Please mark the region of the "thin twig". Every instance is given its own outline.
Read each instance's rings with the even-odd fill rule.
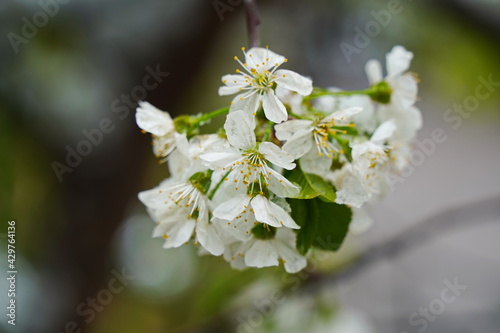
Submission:
[[[422,246],[425,242],[454,228],[467,225],[474,226],[478,218],[497,219],[500,215],[500,197],[494,197],[463,205],[447,210],[415,225],[386,242],[374,245],[366,250],[354,261],[352,265],[341,271],[327,276],[317,276],[312,280],[307,282],[303,291],[307,293],[311,293],[320,292],[326,285],[334,285],[343,281],[349,280],[359,275],[375,264],[383,260],[391,259],[408,252],[418,246]]]
[[[260,20],[256,2],[256,0],[245,0],[246,16],[247,28],[250,48],[252,47],[256,47],[260,46],[260,35],[259,30]]]

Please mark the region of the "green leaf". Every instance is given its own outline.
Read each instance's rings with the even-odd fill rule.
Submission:
[[[325,180],[321,177],[317,175],[313,174],[306,173],[298,166],[293,170],[286,173],[285,176],[288,180],[297,184],[301,187],[301,191],[293,198],[300,199],[310,199],[315,198],[319,196],[324,200],[330,202],[334,202],[336,197],[335,190],[332,184]]]
[[[348,231],[349,223],[351,222],[352,214],[351,209],[344,205],[323,201],[321,197],[306,200],[294,199],[287,199],[290,205],[292,210],[291,216],[301,228],[297,232],[297,238],[296,245],[298,252],[304,255],[312,246],[323,250],[331,251],[335,251],[339,249]]]
[[[313,207],[309,207],[314,205],[313,200],[288,199],[291,209],[291,215],[294,220],[301,228],[297,232],[296,247],[299,253],[303,255],[307,253],[309,249],[312,245],[317,232],[317,224],[316,222],[317,218],[313,216],[318,210]]]
[[[334,203],[330,203],[317,200],[317,234],[314,239],[313,246],[320,249],[330,251],[335,251],[339,249],[343,242],[347,234],[352,217],[352,210],[347,206]]]

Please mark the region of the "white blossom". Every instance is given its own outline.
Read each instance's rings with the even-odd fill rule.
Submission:
[[[161,111],[154,106],[147,102],[141,101],[136,111],[136,123],[143,131],[151,133],[153,137],[153,150],[155,155],[159,158],[163,158],[163,162],[170,155],[181,141],[187,141],[185,134],[180,134],[175,131],[174,123],[168,112]]]
[[[234,186],[234,190],[239,191],[243,190],[253,192],[263,193],[265,189],[268,189],[278,196],[285,197],[293,196],[299,192],[299,188],[290,182],[278,172],[270,167],[269,163],[288,170],[295,168],[295,163],[293,163],[293,157],[271,142],[267,142],[257,143],[254,131],[255,125],[255,119],[242,111],[236,111],[228,115],[224,127],[226,131],[228,141],[232,147],[225,152],[219,152],[204,154],[199,157],[211,167],[229,173],[225,180]]]
[[[299,229],[299,227],[287,212],[279,205],[273,202],[263,195],[252,196],[247,194],[240,194],[222,203],[213,211],[213,215],[217,218],[224,221],[222,223],[233,236],[244,241],[251,238],[251,229],[258,223],[263,223],[273,227],[286,227],[294,229]]]
[[[219,95],[230,95],[239,93],[232,102],[231,111],[238,110],[242,110],[251,115],[255,114],[262,103],[266,118],[276,123],[280,123],[287,119],[288,115],[285,107],[275,94],[275,85],[294,91],[302,95],[309,95],[312,91],[312,81],[290,70],[278,69],[280,65],[288,60],[284,57],[273,52],[266,48],[261,48],[255,47],[245,52],[243,48],[245,60],[243,64],[235,55],[235,60],[237,60],[245,71],[236,70],[237,74],[224,75],[221,80],[225,85],[219,88]]]
[[[319,156],[331,157],[335,153],[339,151],[338,145],[330,139],[330,135],[335,134],[342,133],[342,130],[334,129],[335,126],[347,126],[352,118],[363,110],[358,107],[354,107],[334,112],[318,121],[307,120],[303,119],[291,120],[275,126],[277,139],[287,142],[283,146],[283,150],[287,152],[296,159],[302,157],[309,151],[315,147]]]
[[[377,199],[383,197],[391,188],[388,176],[390,169],[390,160],[385,148],[384,143],[394,132],[395,128],[395,122],[391,120],[380,125],[372,136],[370,140],[362,143],[355,144],[352,148],[352,163],[346,163],[341,169],[336,171],[329,175],[329,178],[333,183],[337,189],[336,203],[345,204],[360,208],[363,203],[372,199]]]
[[[238,243],[232,243],[231,250],[225,253],[225,258],[230,262],[237,262],[233,266],[239,268],[250,267],[260,267],[278,266],[281,260],[283,262],[285,269],[288,273],[296,273],[306,267],[307,261],[305,257],[299,254],[295,248],[295,243],[296,237],[294,232],[287,228],[277,228],[274,238],[264,239],[259,239],[252,237],[249,241]]]
[[[314,108],[325,113],[329,113],[353,107],[359,107],[363,110],[355,116],[352,120],[355,124],[358,131],[371,133],[377,128],[377,118],[375,114],[375,109],[372,101],[370,97],[366,95],[336,96],[325,95],[317,98],[312,101]],[[341,92],[341,89],[332,87],[327,89],[333,92]]]
[[[389,84],[391,90],[390,105],[392,105],[399,109],[406,109],[411,106],[416,102],[417,94],[417,81],[414,75],[407,73],[409,69],[411,61],[413,57],[413,53],[408,51],[403,47],[398,45],[399,46],[394,46],[390,53],[386,54],[386,60],[387,74],[385,78],[383,76],[381,63],[377,60],[372,59],[367,62],[365,68],[370,84],[374,85],[384,81]]]
[[[209,205],[208,198],[203,194],[192,184],[188,182],[181,183],[166,181],[156,188],[139,193],[139,198],[143,204],[147,207],[151,217],[158,223],[153,233],[153,237],[163,237],[165,240],[163,248],[174,248],[182,245],[189,241],[195,231],[197,241],[209,252],[214,255],[221,255],[224,251],[224,245],[218,234],[214,228],[209,222]]]

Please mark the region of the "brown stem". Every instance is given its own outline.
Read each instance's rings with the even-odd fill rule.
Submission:
[[[249,47],[256,47],[260,46],[260,37],[259,30],[260,20],[258,12],[257,5],[255,0],[245,0],[246,16],[247,27],[249,42]]]

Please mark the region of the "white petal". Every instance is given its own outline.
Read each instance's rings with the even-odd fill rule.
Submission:
[[[274,76],[276,76],[275,81],[278,85],[298,93],[301,95],[306,96],[311,93],[313,88],[312,84],[312,80],[290,70],[281,69],[274,72]]]
[[[375,167],[371,167],[375,161],[378,167],[382,167],[388,159],[387,155],[384,150],[383,146],[375,143],[371,141],[366,141],[361,143],[353,145],[352,150],[352,155],[353,161],[352,165],[359,173],[364,175],[364,174]],[[363,176],[361,180],[364,181]]]
[[[212,220],[213,223],[218,225],[222,232],[225,237],[229,236],[240,241],[249,241],[252,237],[251,230],[254,226],[254,222],[256,222],[254,214],[248,210],[247,213],[241,214],[241,218],[236,219],[231,222],[213,217]]]
[[[175,142],[176,146],[180,152],[180,153],[189,158],[189,143],[187,137],[185,133],[180,134],[180,133],[175,132],[174,135]]]
[[[276,66],[276,67],[280,65],[285,61],[285,57],[284,57],[273,52],[266,48],[255,47],[248,50],[245,54],[245,58],[246,62],[250,68],[255,68],[258,72],[262,72]]]
[[[382,120],[390,119],[394,119],[396,126],[396,130],[392,136],[390,137],[391,143],[396,142],[407,142],[411,140],[415,137],[417,131],[421,128],[422,124],[422,117],[419,109],[413,106],[406,109],[402,109],[388,106],[379,108],[379,115]]]
[[[240,242],[233,242],[227,245],[226,246],[226,250],[223,255],[225,260],[230,263],[230,266],[234,269],[242,270],[243,269],[247,268],[247,267],[244,262],[244,258],[240,255],[237,254],[241,253],[239,251],[242,247],[242,243]],[[250,242],[245,242],[247,243],[243,243],[243,244],[247,244]]]
[[[360,179],[355,175],[351,171],[351,165],[345,165],[343,169],[334,173],[333,180],[334,185],[337,189],[336,196],[336,203],[340,204],[344,204],[352,206],[359,208],[362,204],[370,199],[370,196],[365,189]]]
[[[260,103],[261,96],[257,92],[248,97],[249,93],[248,92],[236,96],[233,100],[230,107],[230,113],[235,111],[242,110],[250,116],[254,116],[258,110]]]
[[[394,46],[390,53],[389,52],[386,56],[387,76],[388,78],[397,76],[405,72],[409,69],[411,61],[413,57],[413,53],[407,50],[403,47],[398,45]]]
[[[200,155],[200,159],[208,166],[212,168],[224,168],[228,166],[234,162],[242,158],[240,151],[230,151],[228,152],[217,152]]]
[[[156,208],[164,206],[164,204],[167,199],[169,194],[168,187],[163,187],[159,186],[149,190],[143,191],[138,194],[138,197],[141,202],[148,207]]]
[[[381,144],[385,141],[390,137],[391,137],[396,129],[396,125],[394,120],[390,120],[386,121],[383,123],[376,129],[371,138],[370,141],[376,144]]]
[[[275,194],[280,197],[292,197],[296,195],[300,192],[300,188],[292,183],[287,179],[283,176],[274,170],[269,169],[269,181],[268,179],[269,184],[268,188]]]
[[[345,124],[350,122],[352,118],[364,110],[360,107],[350,107],[345,109],[337,111],[324,118],[321,122],[324,123],[330,122],[333,118],[336,124]]]
[[[280,141],[287,140],[296,132],[300,130],[307,129],[312,129],[312,121],[308,120],[296,119],[298,120],[290,120],[277,125],[275,125],[276,136]]]
[[[306,129],[296,132],[293,136],[289,138],[283,146],[282,149],[291,155],[295,160],[303,156],[309,151],[313,148],[314,142],[312,132],[312,128]]]
[[[254,148],[256,144],[256,139],[254,131],[255,125],[255,118],[249,115],[243,111],[235,111],[228,114],[224,126],[226,132],[227,138],[230,144],[235,147],[244,150]]]
[[[263,154],[264,158],[272,163],[277,166],[290,170],[294,169],[296,165],[293,163],[294,159],[291,155],[284,151],[273,143],[269,142],[262,142],[259,147],[259,153]]]
[[[256,240],[252,246],[246,251],[245,258],[245,264],[250,267],[255,267],[262,268],[260,267],[278,266],[278,255],[273,245],[270,241]]]
[[[367,75],[370,84],[372,85],[382,81],[383,80],[382,67],[379,61],[378,60],[374,60],[372,59],[367,62],[365,66],[365,71]]]
[[[222,203],[213,211],[213,215],[218,218],[229,221],[233,220],[245,210],[249,205],[251,197],[247,194],[243,194],[232,198],[229,200]]]
[[[274,203],[263,196],[258,195],[252,199],[251,203],[254,210],[257,221],[265,223],[275,227],[279,227],[283,226],[294,229],[298,229],[300,228],[291,217],[288,213],[285,212],[283,208]]]
[[[411,106],[416,102],[417,98],[418,88],[416,79],[412,75],[408,74],[399,77],[390,83],[393,90],[390,103],[400,108],[405,109]]]
[[[278,84],[275,91],[276,96],[286,105],[288,105],[293,113],[300,115],[304,114],[303,100],[303,96],[297,93],[283,87]]]
[[[279,256],[283,259],[284,263],[285,270],[289,273],[296,273],[300,271],[306,267],[307,263],[306,258],[300,255],[295,249],[280,241],[274,241],[274,244]]]
[[[168,162],[168,167],[171,177],[179,181],[185,181],[187,176],[193,175],[191,174],[186,174],[190,171],[191,163],[190,158],[183,154],[181,149],[177,149],[169,155]]]
[[[286,120],[288,116],[286,109],[282,102],[278,100],[278,99],[275,95],[273,90],[270,89],[262,95],[262,99],[263,107],[266,118],[276,123],[280,123]]]
[[[197,223],[196,228],[197,239],[202,246],[209,252],[213,255],[218,256],[224,253],[225,247],[222,241],[213,225],[208,223],[202,222],[201,221]]]
[[[147,102],[141,101],[137,109],[136,116],[136,121],[139,127],[145,131],[157,136],[163,136],[170,132],[174,130],[173,122],[168,112],[161,111],[149,103]]]
[[[153,151],[156,157],[166,157],[168,156],[175,150],[176,146],[176,142],[175,138],[172,134],[172,132],[171,132],[164,136],[153,136]]]
[[[353,107],[361,107],[363,111],[354,116],[353,122],[354,121],[357,129],[363,132],[372,132],[375,130],[377,123],[375,116],[375,112],[374,108],[373,103],[369,97],[365,95],[354,95],[352,96],[345,96],[339,97],[335,99],[338,109],[343,109]]]
[[[242,88],[249,86],[249,80],[248,76],[243,75],[239,74],[231,74],[229,75],[225,75],[221,78],[225,85],[220,87],[218,92],[220,96],[229,95],[240,92]]]
[[[218,88],[218,92],[219,96],[221,96],[232,95],[236,93],[241,92],[241,87],[235,86],[227,87],[229,86],[222,86]]]
[[[303,171],[307,173],[310,173],[322,176],[326,175],[329,171],[331,167],[332,163],[332,158],[325,155],[321,156],[318,153],[317,149],[312,149],[300,159],[300,165]]]
[[[265,223],[271,226],[276,227],[281,227],[282,225],[277,219],[275,215],[273,214],[272,209],[270,205],[270,201],[262,195],[258,195],[251,200],[252,207],[255,212],[255,217],[258,222]]]
[[[162,236],[166,237],[165,243],[163,245],[164,248],[173,248],[178,247],[182,245],[188,241],[191,237],[196,223],[193,219],[184,219],[176,222],[164,223],[160,223],[154,231],[154,235],[161,233]]]

